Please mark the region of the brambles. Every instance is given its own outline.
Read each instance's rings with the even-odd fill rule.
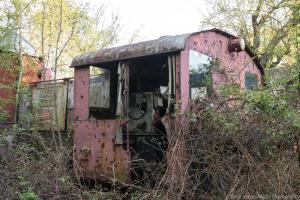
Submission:
[[[251,197],[275,198],[275,196],[299,196],[299,177],[300,173],[298,159],[299,149],[297,145],[299,130],[297,113],[295,108],[291,108],[288,101],[279,100],[267,91],[249,91],[243,92],[239,91],[233,99],[231,91],[217,99],[208,99],[195,103],[185,116],[180,119],[177,131],[172,135],[168,152],[168,159],[172,161],[168,166],[167,171],[153,188],[146,188],[151,192],[141,194],[140,198],[153,199],[238,199]]]
[[[233,89],[223,90],[223,96],[217,99],[203,99],[199,102],[193,104],[190,109],[181,118],[177,118],[176,130],[170,134],[166,157],[159,167],[148,172],[144,179],[131,184],[115,181],[116,184],[100,184],[96,182],[80,181],[81,177],[73,173],[72,168],[69,164],[72,159],[71,145],[57,152],[51,145],[52,137],[38,133],[28,133],[15,125],[10,132],[1,136],[0,158],[0,181],[2,186],[0,192],[6,198],[33,199],[37,197],[43,199],[165,199],[238,199],[252,197],[261,198],[290,197],[297,197],[300,192],[300,173],[298,160],[299,150],[298,143],[299,132],[297,107],[293,104],[289,104],[288,99],[278,98],[267,91],[254,91],[238,92]],[[84,183],[92,183],[93,187],[87,187]],[[234,99],[232,95],[232,91],[236,91]]]

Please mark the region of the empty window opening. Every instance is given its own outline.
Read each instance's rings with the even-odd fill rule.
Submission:
[[[116,91],[117,73],[116,71],[117,67],[117,63],[111,63],[106,65],[100,66],[90,66],[89,94],[89,104],[90,118],[101,119],[115,119],[116,99]]]
[[[249,72],[246,72],[245,75],[245,88],[247,89],[254,90],[252,89],[257,89],[258,85],[257,79],[257,75],[253,73]]]
[[[189,72],[190,98],[193,99],[200,99],[211,95],[212,91],[212,74],[211,74],[213,59],[210,57],[193,50],[189,50]]]

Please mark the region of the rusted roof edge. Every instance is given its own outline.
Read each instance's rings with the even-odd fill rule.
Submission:
[[[184,49],[184,48],[182,49],[170,51],[164,51],[157,53],[150,54],[144,55],[134,55],[126,57],[118,58],[114,58],[108,59],[104,61],[98,62],[97,61],[91,62],[93,61],[89,62],[88,61],[81,63],[77,63],[77,60],[75,63],[74,59],[86,59],[82,56],[86,56],[86,54],[85,54],[78,56],[76,56],[72,61],[70,68],[74,68],[78,67],[89,66],[102,64],[111,63],[109,62],[123,61],[131,59],[139,58],[152,55],[155,56],[153,55],[165,54],[169,53],[178,52]],[[89,53],[93,53],[95,52],[91,52]]]
[[[177,52],[185,49],[188,38],[196,34],[207,32],[215,32],[225,36],[229,38],[239,38],[231,34],[222,30],[214,28],[214,29],[205,30],[197,32],[184,34],[180,35],[170,36],[164,36],[154,40],[146,41],[127,45],[109,48],[101,49],[81,55],[77,56],[73,59],[70,67],[77,67],[111,62],[124,60],[146,56],[153,55],[168,53]],[[258,56],[248,47],[246,46],[245,50],[252,58],[255,63],[259,69],[262,75],[264,75],[264,71],[263,67],[260,63]]]
[[[134,58],[152,55],[175,52],[183,50],[185,46],[187,40],[191,34],[187,34],[172,36],[164,36],[154,40],[146,41],[132,44],[128,45],[103,49],[98,50],[81,55],[77,56],[72,60],[71,67],[75,67],[87,65],[98,64]]]

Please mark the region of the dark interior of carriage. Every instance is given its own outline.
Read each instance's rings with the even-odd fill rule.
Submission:
[[[123,146],[125,150],[128,146],[126,141],[129,141],[129,146],[131,154],[131,160],[135,160],[132,164],[132,180],[139,180],[151,176],[150,172],[162,165],[168,144],[166,136],[166,130],[164,124],[162,123],[162,119],[166,113],[168,106],[168,84],[169,80],[168,55],[155,55],[132,60],[128,61],[129,69],[129,94],[128,115],[129,119],[128,124],[122,127],[123,139]],[[119,80],[120,74],[118,74],[119,63],[117,62],[107,64],[102,64],[101,68],[109,71],[110,79],[109,83],[110,89],[110,104],[109,109],[90,109],[90,116],[97,119],[115,119],[119,117],[116,113],[119,100],[124,103],[125,95],[123,95],[121,100],[118,98]],[[126,114],[122,117],[126,119]],[[129,138],[127,138],[129,132]]]

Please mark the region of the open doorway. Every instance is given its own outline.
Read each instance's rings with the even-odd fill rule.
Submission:
[[[132,61],[129,65],[129,96],[128,123],[131,159],[131,180],[151,180],[154,182],[155,177],[154,176],[163,171],[166,151],[168,147],[168,142],[166,132],[166,128],[163,123],[162,120],[166,113],[168,108],[169,88],[169,78],[168,55],[157,55]],[[126,137],[125,131],[124,136]]]

